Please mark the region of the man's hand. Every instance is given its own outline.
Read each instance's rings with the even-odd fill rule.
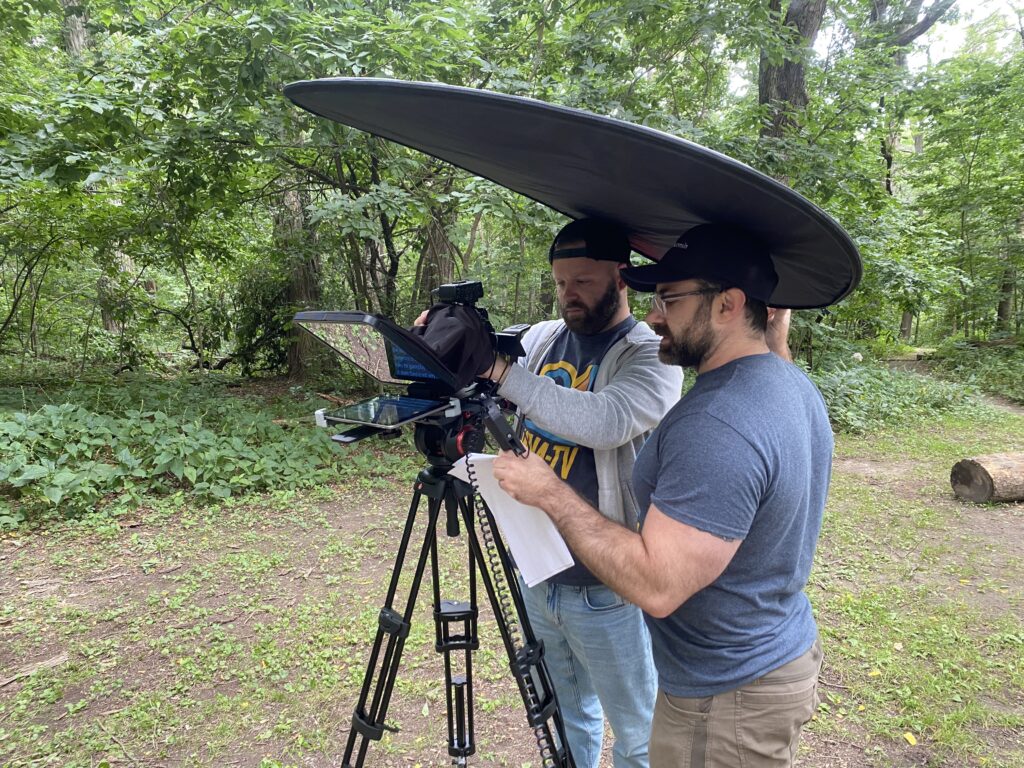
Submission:
[[[493,464],[494,475],[502,489],[521,503],[543,509],[544,501],[549,502],[560,494],[565,492],[569,489],[554,473],[549,464],[539,456],[533,453],[521,458],[510,451],[502,451]]]
[[[793,361],[788,343],[788,337],[791,319],[791,310],[768,307],[768,321],[766,333],[766,341],[771,351],[788,361]]]
[[[505,373],[512,363],[504,355],[498,354],[495,358],[493,365],[486,371],[480,375],[480,378],[484,378],[494,382],[501,382]]]
[[[430,309],[423,311],[414,321],[413,326],[425,326],[427,323],[427,319]]]

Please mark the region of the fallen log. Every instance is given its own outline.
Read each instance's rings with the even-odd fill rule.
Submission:
[[[957,497],[976,503],[1024,501],[1024,453],[1007,453],[975,457],[959,461],[952,468],[950,479],[953,490]]]

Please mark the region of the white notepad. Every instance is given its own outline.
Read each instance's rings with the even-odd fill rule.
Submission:
[[[498,524],[504,539],[526,584],[531,587],[573,565],[573,559],[562,537],[548,516],[540,509],[520,503],[506,493],[499,485],[493,474],[494,455],[474,453],[457,461],[449,474],[466,482],[470,482],[466,466],[467,460],[471,461],[479,491]]]

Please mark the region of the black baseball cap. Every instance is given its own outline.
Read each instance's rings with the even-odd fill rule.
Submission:
[[[701,279],[741,289],[750,298],[768,303],[779,280],[767,245],[743,228],[720,224],[701,224],[685,232],[657,263],[624,269],[621,274],[626,284],[638,291],[654,291],[658,284],[669,283],[688,279]]]
[[[562,228],[552,242],[549,252],[549,262],[562,258],[572,258],[583,257],[603,261],[611,261],[629,265],[631,248],[626,230],[611,222],[603,219],[584,218],[571,222]],[[568,248],[559,247],[559,243],[571,243],[582,241],[584,246]]]

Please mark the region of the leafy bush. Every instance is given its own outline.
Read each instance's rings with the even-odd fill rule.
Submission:
[[[276,419],[267,403],[228,394],[223,383],[195,380],[174,383],[134,380],[123,386],[87,384],[61,393],[62,403],[44,403],[33,409],[0,415],[0,493],[24,505],[45,504],[65,515],[77,514],[121,495],[138,500],[144,494],[184,489],[206,497],[226,497],[235,493],[302,486],[333,479],[331,468],[338,450],[324,430]],[[304,398],[288,398],[287,408],[308,419],[314,406]],[[0,507],[0,524],[19,521],[9,504]],[[25,403],[32,403],[41,396],[37,392],[24,395]]]
[[[967,383],[1024,404],[1024,346],[1014,345],[978,347],[961,341],[943,345],[929,359],[933,364],[933,370],[946,377]]]
[[[857,433],[966,406],[975,402],[977,392],[974,388],[933,379],[915,374],[892,371],[884,367],[864,363],[850,366],[843,365],[812,373],[812,377],[824,396],[834,428],[840,431]]]

